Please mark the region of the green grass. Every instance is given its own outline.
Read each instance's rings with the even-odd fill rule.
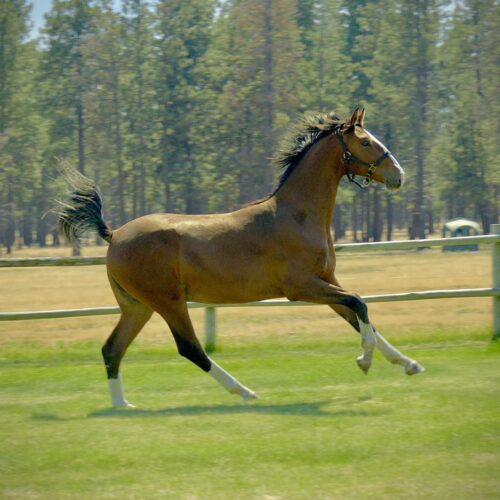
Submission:
[[[417,377],[408,377],[377,355],[369,376],[364,376],[354,364],[359,349],[356,340],[340,342],[296,334],[291,341],[271,339],[225,346],[215,357],[219,363],[259,394],[260,399],[248,405],[225,393],[214,381],[175,354],[172,347],[138,342],[132,346],[122,369],[128,399],[139,406],[134,410],[110,410],[98,343],[93,341],[57,343],[6,343],[0,347],[0,498],[225,498],[229,499],[392,498],[498,498],[500,455],[500,344],[489,342],[486,332],[479,332],[466,341],[414,336],[402,349],[425,365],[427,372]]]

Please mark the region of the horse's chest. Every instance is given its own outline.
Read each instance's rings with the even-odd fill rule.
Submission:
[[[335,266],[335,258],[333,246],[327,238],[327,240],[315,242],[307,247],[306,248],[304,254],[304,267],[306,272],[311,272],[322,277],[329,276],[333,273]]]

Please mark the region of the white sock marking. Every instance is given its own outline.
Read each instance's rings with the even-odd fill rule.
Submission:
[[[113,407],[135,407],[132,405],[125,399],[124,394],[123,387],[121,379],[121,375],[118,375],[118,377],[114,379],[112,378],[108,379],[108,383]]]
[[[370,323],[365,323],[358,317],[359,326],[363,344],[366,344],[366,349],[373,350],[376,343],[376,337],[374,331],[374,329]]]
[[[372,360],[374,348],[376,344],[376,339],[374,331],[371,324],[363,322],[358,316],[357,318],[360,329],[360,333],[362,338],[361,343],[362,351],[362,355],[357,358],[357,363],[361,370],[366,374],[370,368]]]
[[[256,395],[253,391],[244,386],[236,379],[227,372],[211,359],[211,368],[208,373],[229,392],[233,394],[238,394],[244,399],[255,399]]]
[[[374,330],[375,332],[376,344],[378,348],[382,353],[387,360],[394,364],[398,363],[403,365],[410,360],[393,346],[375,329]]]
[[[407,375],[413,375],[425,371],[425,368],[413,359],[407,357],[394,347],[374,328],[375,337],[377,346],[387,360],[394,364],[399,364],[403,366]]]

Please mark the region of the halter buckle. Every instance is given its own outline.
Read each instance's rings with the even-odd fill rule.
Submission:
[[[367,173],[363,181],[362,186],[364,188],[368,187],[371,183],[373,174],[378,166],[374,163],[371,163],[368,168]]]

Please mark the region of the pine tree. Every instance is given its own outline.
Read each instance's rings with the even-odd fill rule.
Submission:
[[[467,217],[481,220],[485,234],[489,232],[491,223],[498,221],[498,170],[494,165],[499,152],[497,128],[499,124],[498,81],[498,65],[499,49],[497,27],[500,16],[500,6],[495,1],[467,1],[455,8],[449,20],[445,38],[439,50],[439,61],[443,72],[439,82],[439,121],[444,124],[435,134],[431,159],[435,172],[436,194],[447,217]]]
[[[133,179],[133,192],[132,217],[143,215],[149,211],[150,199],[148,205],[148,185],[155,185],[150,181],[154,176],[154,161],[150,138],[154,134],[153,105],[154,100],[152,46],[153,41],[150,35],[152,28],[152,18],[147,1],[141,0],[126,0],[123,5],[124,12],[125,48],[125,56],[128,63],[127,72],[129,76],[126,81],[124,92],[126,97],[128,138],[127,143],[126,154],[131,167]]]
[[[47,83],[45,87],[46,92],[44,102],[45,108],[50,114],[52,122],[51,131],[51,141],[56,154],[68,152],[67,143],[75,143],[76,147],[78,169],[83,173],[85,169],[85,136],[86,128],[84,103],[87,86],[87,75],[82,49],[85,40],[94,30],[93,23],[93,11],[88,0],[54,0],[52,9],[46,17],[46,25],[43,31],[43,42],[47,48],[45,52],[41,78]]]
[[[432,121],[434,105],[435,53],[439,31],[439,0],[383,0],[368,5],[358,22],[368,33],[365,45],[358,45],[358,49],[364,53],[363,62],[365,66],[363,82],[369,81],[368,98],[377,113],[378,123],[374,130],[402,161],[404,167],[409,175],[407,185],[414,187],[395,200],[398,204],[403,200],[405,206],[413,205],[410,229],[410,238],[425,238],[428,218],[425,169],[430,144],[429,125]],[[392,199],[387,214],[391,217]]]
[[[214,115],[213,127],[215,132],[212,141],[224,145],[225,157],[217,161],[218,167],[224,174],[226,183],[232,179],[236,185],[238,193],[237,203],[241,204],[266,195],[273,189],[275,173],[270,161],[281,136],[287,128],[291,117],[295,118],[300,106],[301,85],[300,68],[302,53],[295,3],[288,0],[276,0],[259,3],[246,0],[228,2],[218,21],[228,29],[214,32],[222,38],[213,42],[217,52],[227,51],[228,55],[223,65],[224,74],[217,72],[215,84],[218,94],[217,105],[218,113]],[[221,41],[227,45],[221,50]]]
[[[179,0],[163,1],[157,2],[155,16],[155,81],[156,99],[161,127],[158,149],[159,164],[158,173],[164,184],[165,207],[168,212],[178,210],[190,213],[199,211],[198,201],[199,197],[198,186],[196,182],[197,166],[195,159],[195,140],[193,136],[193,125],[196,120],[197,106],[201,92],[198,82],[197,66],[208,45],[214,6],[213,0],[197,0],[190,2]]]
[[[41,113],[49,118],[49,142],[44,152],[41,177],[42,194],[39,198],[39,210],[43,215],[50,208],[53,186],[50,180],[56,177],[55,172],[56,157],[64,158],[75,164],[81,173],[85,172],[87,157],[87,124],[85,104],[85,98],[89,85],[86,63],[83,52],[83,47],[90,34],[94,33],[93,18],[94,13],[89,0],[54,0],[51,11],[46,15],[46,24],[42,32],[42,40],[44,48],[40,73],[40,91]],[[40,245],[44,245],[47,232],[47,222],[41,218],[37,232]],[[74,256],[80,252],[76,245],[73,249]]]
[[[106,193],[112,193],[112,202],[108,206],[113,224],[122,225],[127,221],[127,170],[125,160],[125,142],[124,120],[125,112],[124,81],[127,77],[125,60],[123,20],[120,15],[112,10],[110,0],[101,0],[96,4],[93,20],[94,32],[86,37],[81,49],[88,73],[87,86],[84,103],[86,112],[88,135],[87,139],[88,159],[93,163],[97,177],[101,177],[103,168],[107,168],[103,184]]]
[[[30,99],[26,92],[31,80],[33,66],[28,66],[29,61],[34,64],[32,56],[34,47],[23,43],[28,31],[29,5],[23,0],[0,0],[0,170],[0,244],[4,244],[10,254],[14,244],[18,216],[25,220],[29,208],[28,200],[22,197],[33,178],[33,163],[25,153],[32,152],[37,137],[36,126],[28,132],[33,116],[32,110],[26,106],[27,102],[23,98]]]
[[[373,83],[370,71],[378,36],[381,14],[380,1],[375,0],[342,1],[340,12],[343,31],[343,42],[340,46],[346,62],[343,66],[343,73],[347,84],[345,94],[350,107],[362,105],[368,107],[369,117],[374,116],[369,104],[374,100],[371,91]],[[359,210],[354,211],[357,219],[352,223],[361,227],[361,241],[380,240],[383,225],[382,220],[383,213],[380,190],[376,187],[362,192],[354,186],[351,194],[352,202],[359,206]],[[379,130],[371,128],[376,134]],[[353,239],[357,238],[356,230]],[[370,120],[371,123],[377,122]]]

